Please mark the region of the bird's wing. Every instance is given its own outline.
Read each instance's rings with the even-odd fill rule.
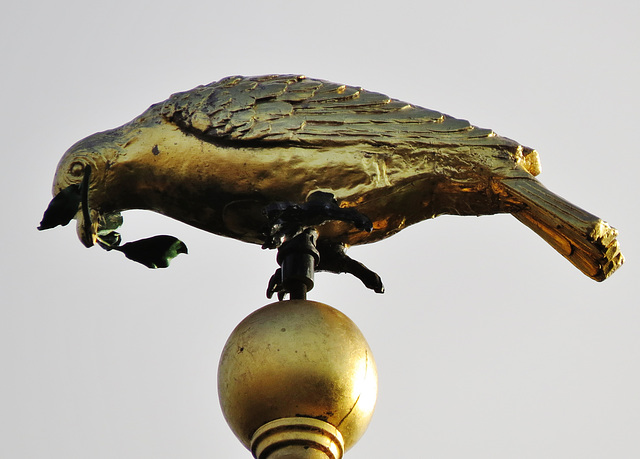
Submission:
[[[172,95],[160,108],[163,116],[184,130],[199,136],[210,142],[251,143],[266,147],[285,143],[303,145],[308,147],[365,143],[394,146],[405,144],[413,146],[474,145],[502,147],[510,150],[520,147],[518,143],[495,134],[492,130],[474,127],[468,121],[454,118],[445,114],[392,99],[384,95],[358,88],[295,75],[269,75],[257,77],[234,76],[184,92]]]

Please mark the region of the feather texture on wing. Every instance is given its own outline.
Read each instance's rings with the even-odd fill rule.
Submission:
[[[162,104],[162,115],[183,129],[201,136],[212,142],[260,142],[265,147],[286,142],[294,142],[308,147],[365,143],[397,147],[400,142],[412,146],[475,145],[505,147],[514,151],[521,147],[517,142],[496,135],[492,130],[474,127],[468,121],[455,118],[439,112],[392,99],[385,95],[355,87],[292,75],[270,75],[258,77],[231,77],[185,92],[175,94]]]

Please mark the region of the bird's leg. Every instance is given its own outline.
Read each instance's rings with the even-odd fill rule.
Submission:
[[[349,257],[345,252],[345,244],[333,242],[328,240],[319,240],[317,246],[320,256],[320,260],[316,268],[319,271],[326,271],[336,273],[349,273],[361,280],[366,287],[373,290],[377,293],[384,293],[384,286],[379,275],[369,269],[363,264]]]
[[[356,228],[366,231],[372,231],[372,224],[369,218],[352,208],[340,208],[332,194],[324,192],[316,192],[309,196],[308,201],[302,204],[286,202],[275,202],[265,208],[264,212],[270,222],[263,232],[265,236],[264,248],[278,248],[278,262],[281,266],[271,278],[266,292],[269,299],[276,292],[281,301],[288,292],[292,298],[306,298],[306,292],[313,287],[313,277],[314,269],[336,273],[349,273],[361,280],[367,287],[379,293],[384,293],[384,287],[379,276],[361,263],[346,255],[344,244],[324,239],[318,240],[318,232],[314,229],[328,221],[337,220],[352,223]]]
[[[316,241],[317,233],[313,229],[308,229],[283,244],[278,250],[278,262],[281,266],[270,279],[267,290],[267,297],[271,298],[275,292],[281,301],[288,292],[292,298],[305,298],[306,292],[313,288],[313,280],[314,268],[319,271],[351,274],[361,280],[366,287],[378,293],[384,293],[384,288],[381,277],[361,263],[347,256],[343,244],[324,240]]]
[[[318,191],[310,195],[307,202],[300,204],[289,202],[274,202],[267,206],[264,211],[269,223],[264,231],[265,241],[262,248],[278,248],[283,242],[296,236],[306,229],[319,226],[327,221],[336,220],[352,223],[356,228],[366,231],[371,231],[373,227],[369,218],[352,208],[341,208],[332,194]]]

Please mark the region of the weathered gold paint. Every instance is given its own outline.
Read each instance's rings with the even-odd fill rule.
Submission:
[[[304,300],[292,300],[274,303],[257,310],[242,321],[228,339],[221,356],[218,372],[218,392],[223,413],[232,430],[246,447],[257,449],[258,445],[282,440],[269,435],[267,442],[257,430],[272,421],[289,418],[308,418],[323,421],[335,427],[343,439],[345,451],[354,445],[365,431],[373,414],[377,393],[377,371],[371,350],[361,332],[351,320],[339,311],[325,304]],[[301,429],[300,423],[281,421],[284,438],[297,438]],[[321,439],[308,438],[309,441],[326,442],[327,428],[322,428]]]
[[[262,208],[272,201],[303,202],[314,191],[330,191],[342,207],[355,207],[372,220],[374,230],[367,234],[341,222],[330,222],[319,228],[320,238],[331,238],[349,245],[379,241],[414,223],[443,214],[479,215],[509,212],[531,228],[583,272],[598,281],[607,278],[623,261],[616,239],[616,231],[601,220],[548,191],[533,177],[541,171],[537,152],[491,131],[471,126],[468,122],[357,88],[294,76],[270,76],[249,78],[234,77],[173,96],[121,127],[91,136],[71,147],[58,166],[53,188],[54,194],[69,185],[81,181],[83,165],[90,164],[93,171],[89,195],[92,221],[127,209],[146,209],[156,211],[212,233],[255,243],[264,243]],[[96,224],[88,235],[80,212],[77,217],[80,238],[88,247],[95,242]]]

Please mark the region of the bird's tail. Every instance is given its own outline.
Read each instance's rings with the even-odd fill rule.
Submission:
[[[618,231],[599,218],[577,207],[550,191],[535,179],[514,178],[500,180],[498,192],[519,209],[511,212],[516,218],[534,231],[587,276],[597,281],[602,281],[611,275],[625,261],[616,239]]]

